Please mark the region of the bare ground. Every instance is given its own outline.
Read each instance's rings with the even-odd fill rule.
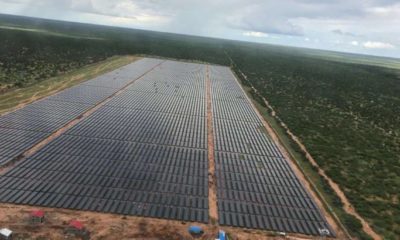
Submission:
[[[80,239],[65,233],[70,221],[75,219],[81,221],[89,232],[91,239],[123,240],[126,239],[172,239],[196,239],[203,240],[216,238],[219,228],[211,224],[194,223],[152,218],[119,215],[84,211],[50,208],[39,208],[45,211],[45,219],[44,223],[32,223],[30,216],[30,212],[38,209],[37,207],[8,204],[0,204],[0,227],[7,227],[14,231],[14,239],[49,239],[53,240],[70,239]],[[228,227],[223,227],[232,240],[254,240],[283,239],[267,232],[263,231],[245,229]],[[189,234],[187,230],[190,225],[194,225],[201,226],[205,232],[202,236],[196,237]],[[285,239],[297,240],[308,239],[318,239],[320,238],[298,235],[289,235]]]

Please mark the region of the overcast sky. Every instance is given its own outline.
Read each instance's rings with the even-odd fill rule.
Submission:
[[[187,34],[268,43],[342,51],[396,57],[400,58],[400,0],[251,0],[0,0],[0,12],[4,13],[73,21],[126,27]]]

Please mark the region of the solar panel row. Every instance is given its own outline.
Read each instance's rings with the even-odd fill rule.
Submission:
[[[127,108],[124,106],[129,106],[130,109],[144,110],[185,115],[205,116],[205,106],[203,101],[199,101],[198,98],[193,98],[188,96],[180,95],[174,95],[162,93],[146,92],[131,91],[127,91],[122,94],[114,98],[109,102],[108,101],[107,106],[119,108]]]
[[[245,154],[260,155],[265,155],[277,157],[282,157],[282,154],[272,142],[266,134],[263,126],[261,122],[256,123],[243,121],[219,119],[216,116],[214,122],[215,132],[214,136],[215,140],[215,149],[218,151],[237,152]]]
[[[134,198],[127,198],[128,201],[108,199],[104,197],[100,198],[88,197],[80,195],[71,195],[64,193],[57,194],[31,191],[14,190],[8,189],[0,192],[0,199],[4,202],[9,202],[17,204],[26,204],[38,206],[83,210],[120,214],[140,216],[163,218],[188,221],[204,222],[204,219],[208,219],[208,210],[204,209],[187,207],[182,207],[183,204],[179,204],[179,208],[173,205],[149,203],[146,196],[147,193],[141,192],[128,193],[132,196],[143,196],[144,203],[138,201]],[[175,195],[171,197],[171,202],[179,203],[179,199]],[[151,198],[158,199],[156,195]],[[61,188],[67,186],[60,185]]]
[[[214,108],[215,116],[218,119],[227,120],[225,119],[233,120],[253,122],[258,123],[259,119],[257,115],[252,109],[248,102],[244,101],[241,99],[237,100],[235,99],[233,100],[229,98],[227,99],[215,98],[213,99],[215,110]]]
[[[182,146],[196,148],[205,148],[205,118],[187,115],[180,115],[161,112],[157,112],[132,109],[116,109],[108,106],[98,110],[92,117],[87,119],[80,124],[70,130],[67,134],[81,136],[96,138],[113,139],[149,143],[153,143],[169,145]],[[146,106],[144,103],[142,106]]]
[[[213,126],[214,130],[215,156],[219,221],[220,225],[225,225],[288,232],[319,235],[321,230],[328,229],[333,237],[333,233],[318,208],[295,175],[279,149],[270,138],[264,127],[262,122],[246,97],[229,68],[213,66],[210,72],[212,82]]]

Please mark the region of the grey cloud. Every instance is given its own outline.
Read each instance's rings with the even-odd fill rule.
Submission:
[[[297,41],[299,45],[304,46],[303,38],[291,38],[291,36],[303,36],[314,39],[320,39],[322,46],[334,41],[341,41],[346,42],[354,40],[360,42],[371,41],[390,42],[400,47],[400,18],[396,17],[400,14],[400,0],[280,0],[184,0],[0,0],[0,4],[4,3],[20,5],[15,12],[21,14],[43,17],[49,16],[66,19],[74,17],[80,19],[108,24],[114,19],[116,24],[122,23],[129,27],[146,27],[151,25],[151,29],[181,33],[242,39],[242,32],[259,32],[283,35],[281,39],[288,37],[288,42]],[[145,18],[145,21],[138,20]]]
[[[314,19],[330,19],[341,18],[341,19],[350,17],[361,16],[365,14],[358,4],[351,1],[343,0],[328,1],[312,0],[293,0],[279,1],[281,2],[270,0],[255,0],[251,1],[244,1],[236,2],[236,11],[229,13],[227,20],[227,25],[233,28],[251,31],[298,36],[304,35],[305,30],[301,25],[297,24],[297,19],[301,18]]]
[[[343,31],[339,29],[336,29],[332,31],[332,33],[343,36],[352,37],[363,37],[363,35],[353,33],[345,31]]]
[[[238,6],[235,10],[228,15],[225,20],[226,23],[229,27],[241,30],[278,34],[300,36],[298,35],[303,35],[303,29],[299,26],[291,22],[292,10],[287,11],[281,4],[268,1],[260,2],[262,1],[253,1],[251,4]]]
[[[122,0],[116,1],[102,0],[3,0],[8,1],[24,2],[30,6],[44,5],[60,9],[67,9],[71,10],[111,16],[135,18],[137,14],[152,14],[170,17],[175,25],[183,30],[193,28],[193,24],[201,30],[215,24],[223,24],[230,28],[248,31],[255,31],[269,33],[299,36],[304,34],[305,29],[295,22],[297,18],[308,18],[312,19],[325,18],[341,18],[352,17],[365,15],[365,8],[368,6],[378,6],[389,5],[395,2],[394,0],[366,0],[362,1],[334,0],[286,0],[282,1],[268,0],[232,0],[228,1],[218,0],[205,0],[201,1],[181,0],[166,0],[162,1],[154,0]],[[134,5],[137,9],[131,12],[127,8],[125,12],[119,7],[121,4],[130,5]]]
[[[277,19],[265,17],[254,20],[246,16],[235,22],[231,21],[226,24],[231,27],[236,29],[266,33],[279,34],[285,35],[300,36],[304,34],[303,29],[299,26],[295,25],[284,19]]]

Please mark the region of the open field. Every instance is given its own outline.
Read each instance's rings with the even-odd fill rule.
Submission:
[[[399,60],[320,51],[316,53],[306,49],[292,48],[168,34],[52,21],[26,19],[17,17],[1,16],[1,24],[34,29],[40,29],[72,35],[100,38],[105,40],[74,39],[16,30],[0,30],[2,35],[0,51],[1,72],[10,78],[1,78],[0,83],[15,88],[25,87],[26,83],[18,84],[25,77],[16,73],[29,75],[29,84],[42,81],[47,76],[57,75],[59,69],[65,69],[65,62],[71,62],[72,68],[118,54],[142,54],[192,60],[232,66],[237,74],[244,73],[248,79],[271,104],[280,118],[303,143],[326,174],[339,185],[358,213],[385,239],[397,239],[399,226],[398,194],[400,187],[399,173],[400,139],[399,126],[400,106],[398,97],[399,87]],[[353,235],[359,238],[368,238],[362,233],[361,225],[342,210],[342,205],[330,188],[307,162],[296,145],[289,141],[287,145],[303,163],[311,178]],[[33,77],[42,72],[52,73],[39,77]],[[255,96],[261,106],[266,104]],[[285,132],[281,130],[281,138],[285,138]],[[33,64],[30,59],[41,60]],[[22,56],[9,53],[21,52]],[[46,46],[45,52],[40,46]],[[10,46],[9,41],[16,42]],[[275,119],[267,118],[270,122]]]
[[[335,235],[309,193],[300,182],[280,150],[265,131],[260,130],[263,124],[228,68],[146,58],[53,95],[0,118],[0,130],[5,131],[18,131],[18,138],[13,134],[2,135],[2,150],[27,151],[33,142],[25,140],[37,137],[43,139],[61,127],[50,120],[71,121],[79,113],[65,111],[70,106],[95,105],[95,110],[82,118],[63,132],[24,158],[14,160],[15,156],[4,156],[4,164],[13,161],[3,172],[0,178],[0,202],[27,205],[170,219],[188,222],[212,223],[209,218],[209,202],[207,129],[211,127],[206,121],[207,107],[212,106],[212,116],[215,164],[215,174],[217,197],[214,204],[218,206],[218,220],[220,225],[311,235]],[[58,114],[51,106],[56,103],[64,114]],[[206,94],[206,75],[210,84],[210,95]],[[118,90],[117,94],[104,101],[105,97]],[[211,105],[206,105],[206,96],[210,97]],[[24,114],[17,119],[14,114]],[[47,115],[43,120],[40,115]],[[13,146],[7,145],[12,140]],[[8,121],[11,115],[13,121]]]

